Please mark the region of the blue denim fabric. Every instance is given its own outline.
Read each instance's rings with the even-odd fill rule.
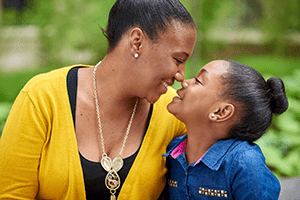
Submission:
[[[165,199],[179,200],[188,199],[225,199],[248,200],[272,200],[278,199],[280,191],[280,182],[267,167],[265,163],[265,159],[258,145],[235,139],[221,140],[214,144],[204,155],[199,163],[193,163],[188,166],[185,157],[185,153],[180,154],[175,160],[171,155],[172,151],[182,142],[188,137],[186,135],[174,139],[169,145],[167,149],[167,153],[163,155],[167,157],[167,168],[168,166],[167,178],[166,195]]]

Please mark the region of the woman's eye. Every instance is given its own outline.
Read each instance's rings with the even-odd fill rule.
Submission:
[[[197,78],[195,77],[196,82],[200,83],[202,85],[201,81]]]
[[[173,59],[177,60],[175,61],[181,64],[184,62],[176,58]]]

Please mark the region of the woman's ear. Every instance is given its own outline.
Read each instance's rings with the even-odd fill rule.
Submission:
[[[130,50],[133,57],[137,58],[137,56],[139,56],[141,52],[141,48],[142,48],[145,37],[144,33],[143,32],[140,28],[136,27],[132,29],[131,30],[129,34],[129,38],[130,42],[129,41],[130,46]]]
[[[234,105],[226,102],[222,102],[219,106],[217,110],[216,108],[215,111],[210,114],[209,117],[210,120],[216,122],[221,122],[225,121],[229,119],[233,116],[235,112],[235,108]]]

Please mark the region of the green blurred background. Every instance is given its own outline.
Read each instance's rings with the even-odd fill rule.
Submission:
[[[281,77],[285,83],[290,105],[287,111],[279,116],[275,116],[272,125],[266,134],[257,141],[265,155],[267,164],[278,178],[295,177],[300,175],[300,59],[300,0],[180,0],[190,12],[197,26],[197,40],[193,55],[186,65],[186,78],[193,77],[204,64],[212,60],[225,58],[235,60],[253,67],[259,71],[266,78],[273,76]],[[106,52],[107,42],[100,29],[106,27],[109,11],[115,1],[109,0],[0,0],[0,136],[10,109],[14,100],[22,88],[30,78],[37,74],[61,67],[80,63],[93,65],[103,58]],[[177,89],[181,86],[177,82],[173,87]]]

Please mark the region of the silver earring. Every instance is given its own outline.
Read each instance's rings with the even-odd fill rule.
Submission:
[[[214,118],[215,116],[215,114],[213,113],[211,113],[211,117]]]
[[[134,58],[136,58],[137,59],[139,55],[136,53],[135,55],[134,53]]]

